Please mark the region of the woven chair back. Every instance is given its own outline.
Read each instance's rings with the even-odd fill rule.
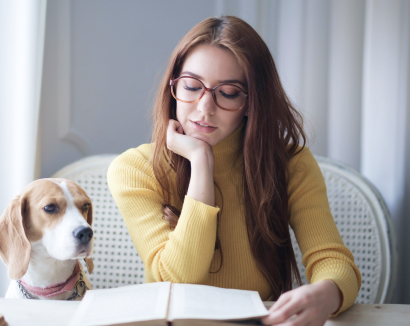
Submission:
[[[355,303],[386,303],[391,302],[394,288],[394,281],[397,270],[397,253],[391,220],[385,204],[378,191],[366,179],[353,169],[339,162],[326,158],[315,156],[318,162],[325,179],[328,197],[333,217],[345,244],[351,251],[362,274],[362,285]],[[95,269],[91,275],[87,275],[94,289],[107,288],[144,283],[144,266],[133,244],[124,222],[109,190],[106,178],[108,166],[116,155],[102,155],[89,157],[71,164],[57,172],[52,176],[73,180],[85,190],[92,200],[94,212],[93,228],[95,236],[95,247],[93,257]],[[292,230],[291,231],[292,242],[299,270],[301,274],[303,284],[307,284],[301,253]]]
[[[323,157],[315,156],[325,180],[330,208],[337,227],[345,244],[351,251],[362,276],[361,288],[355,303],[369,304],[378,303],[389,303],[392,299],[397,271],[397,260],[396,241],[391,219],[385,203],[377,189],[365,178],[351,167],[338,161]],[[291,231],[292,242],[303,285],[307,283],[305,268],[302,263],[302,255],[292,230]]]
[[[94,271],[91,275],[87,272],[85,263],[82,261],[83,266],[90,281],[94,289],[102,289],[142,283],[145,283],[144,268],[143,263],[134,246],[121,215],[108,187],[106,175],[110,164],[117,155],[102,155],[85,158],[69,165],[55,173],[52,177],[66,178],[75,182],[86,191],[92,202],[93,208],[94,254],[93,252]]]

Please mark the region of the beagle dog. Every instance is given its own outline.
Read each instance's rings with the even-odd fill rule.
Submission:
[[[0,256],[8,268],[8,277],[12,279],[5,298],[49,299],[56,300],[81,300],[87,289],[91,289],[91,285],[85,274],[79,259],[84,259],[89,273],[93,271],[93,262],[91,257],[94,245],[93,232],[91,228],[93,216],[92,204],[90,199],[82,188],[70,180],[56,179],[39,179],[29,184],[17,198],[11,201],[0,218]]]

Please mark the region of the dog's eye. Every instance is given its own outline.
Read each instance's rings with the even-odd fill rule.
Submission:
[[[44,209],[47,213],[54,213],[58,211],[58,209],[56,205],[52,204],[45,206]]]
[[[84,212],[85,212],[89,209],[90,205],[91,204],[86,203],[88,204],[84,204],[82,209],[83,211]]]

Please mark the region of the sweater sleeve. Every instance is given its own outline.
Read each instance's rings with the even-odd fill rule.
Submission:
[[[107,179],[110,190],[126,224],[128,230],[139,255],[144,263],[144,267],[150,274],[154,281],[168,281],[176,283],[205,283],[208,276],[209,269],[213,256],[216,236],[217,218],[218,208],[212,207],[185,196],[178,224],[172,232],[168,222],[163,219],[162,206],[163,201],[162,190],[155,177],[152,166],[148,162],[146,155],[148,145],[143,145],[138,148],[129,150],[119,156],[111,163],[107,175]]]
[[[361,286],[361,273],[354,262],[354,258],[349,249],[345,246],[332,217],[328,201],[325,182],[317,162],[308,148],[305,148],[290,161],[288,184],[290,224],[294,232],[303,256],[303,264],[306,268],[306,277],[311,284],[328,279],[333,280],[339,288],[343,296],[342,303],[338,311],[331,316],[335,316],[353,305]]]

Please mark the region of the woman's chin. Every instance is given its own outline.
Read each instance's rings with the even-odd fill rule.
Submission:
[[[211,147],[216,145],[215,139],[214,141],[211,137],[210,137],[203,135],[195,133],[191,134],[193,135],[189,135],[192,137],[199,140],[206,142]]]

